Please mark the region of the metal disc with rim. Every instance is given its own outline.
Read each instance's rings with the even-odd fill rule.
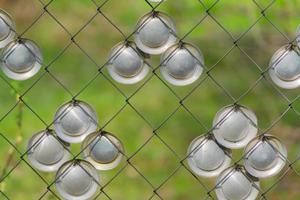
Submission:
[[[85,200],[89,199],[95,195],[98,189],[100,183],[99,176],[96,169],[89,162],[82,160],[70,160],[62,165],[57,172],[55,181],[55,185],[58,192],[64,199],[73,200]]]
[[[258,179],[248,174],[242,166],[236,167],[238,166],[236,166],[225,169],[218,177],[216,183],[216,188],[215,190],[218,200],[255,200],[259,193],[259,189],[260,185]]]
[[[79,143],[83,141],[85,137],[96,130],[98,126],[98,118],[96,113],[92,107],[85,102],[76,100],[66,103],[59,108],[56,112],[54,119],[54,129],[59,137],[63,140],[70,143]]]
[[[123,84],[133,84],[138,82],[145,78],[149,71],[149,67],[142,54],[137,48],[135,44],[131,42],[130,43],[122,42],[112,48],[112,49],[109,56],[108,71],[112,78],[116,81]]]
[[[123,153],[124,151],[122,143],[115,136],[110,133],[104,132],[95,132],[86,137],[82,144],[81,149],[82,147],[83,155],[84,159],[88,161],[92,164],[93,164],[96,169],[101,170],[109,170],[115,168],[122,161],[123,157]]]
[[[40,69],[43,61],[42,54],[38,46],[33,41],[26,39],[18,39],[9,43],[3,50],[1,56],[1,67],[4,73],[10,78],[16,80],[25,80],[30,78],[36,74]]]
[[[50,172],[57,171],[62,164],[70,159],[69,147],[61,141],[54,135],[54,131],[50,130],[45,130],[37,133],[31,137],[28,143],[27,147],[28,151],[27,153],[28,159],[32,165],[32,166],[41,171]]]
[[[196,174],[200,176],[207,177],[212,177],[216,176],[226,168],[230,166],[231,160],[231,150],[225,148],[216,143],[217,142],[210,137],[212,136],[199,136],[193,140],[189,146],[187,154],[188,156],[187,158],[190,169]]]
[[[291,45],[287,45],[282,47],[278,50],[275,53],[272,57],[269,64],[269,70],[268,70],[271,80],[278,86],[285,89],[292,89],[300,87],[300,55],[299,50],[294,47],[289,46]]]
[[[244,153],[244,164],[247,171],[253,176],[260,178],[265,178],[273,176],[280,172],[286,163],[287,153],[285,146],[281,143],[279,139],[271,135],[267,134],[265,136],[259,137],[254,138],[245,148]]]
[[[233,149],[241,148],[247,145],[249,141],[250,141],[256,136],[257,132],[257,119],[253,111],[243,106],[239,105],[231,105],[225,107],[218,111],[214,118],[213,123],[213,133],[218,143],[225,147]]]
[[[162,54],[161,59],[162,66],[160,68],[162,76],[170,83],[174,85],[181,86],[191,84],[199,78],[202,73],[204,64],[204,60],[203,56],[201,52],[198,48],[191,44],[187,43],[183,43],[181,44],[176,44],[170,47]]]
[[[7,44],[13,40],[14,40],[16,33],[15,28],[15,24],[12,19],[10,15],[6,12],[4,10],[0,9],[0,48],[2,48],[6,46]]]
[[[166,49],[175,44],[177,40],[175,23],[173,22],[172,18],[165,14],[161,12],[152,12],[145,15],[138,21],[135,34],[134,33],[135,42],[138,48],[144,52],[150,54],[159,54],[163,53]]]

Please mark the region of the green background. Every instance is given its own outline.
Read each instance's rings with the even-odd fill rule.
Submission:
[[[105,70],[77,97],[92,105],[98,113],[100,126],[116,135],[123,142],[127,157],[134,155],[130,160],[131,166],[124,161],[118,168],[107,172],[100,172],[103,184],[107,183],[121,170],[120,174],[102,189],[112,199],[120,200],[127,199],[161,199],[153,193],[153,189],[136,170],[137,169],[155,187],[160,198],[174,200],[203,199],[209,198],[201,182],[210,190],[214,185],[215,180],[195,177],[179,163],[185,157],[188,144],[196,137],[207,132],[211,126],[215,113],[223,107],[233,102],[232,98],[239,99],[239,103],[251,108],[258,117],[260,132],[266,131],[280,138],[288,150],[288,158],[292,165],[283,169],[282,173],[272,178],[261,180],[261,188],[266,199],[300,199],[300,164],[298,160],[300,149],[300,108],[299,89],[285,90],[278,88],[272,83],[267,75],[256,83],[261,76],[261,72],[267,69],[272,54],[279,48],[295,38],[295,31],[300,21],[299,9],[300,1],[294,0],[286,1],[252,0],[221,0],[209,10],[210,16],[205,12],[216,2],[212,0],[203,0],[203,5],[197,0],[168,0],[156,8],[171,16],[176,23],[179,37],[182,37],[191,30],[184,41],[197,45],[204,54],[206,69],[211,69],[210,74],[214,79],[208,78],[205,72],[196,83],[185,87],[175,87],[164,83],[155,75],[139,90],[143,83],[128,86],[118,84],[111,79]],[[57,199],[47,189],[47,185],[54,181],[54,174],[36,173],[28,165],[26,156],[20,157],[26,150],[26,144],[31,135],[45,128],[41,119],[48,124],[52,122],[54,113],[59,106],[71,99],[71,95],[64,90],[54,77],[70,90],[71,94],[76,94],[97,74],[97,69],[105,64],[111,47],[123,40],[122,34],[105,19],[109,19],[126,35],[130,35],[140,17],[152,9],[144,0],[110,0],[104,4],[99,13],[92,19],[88,25],[84,26],[97,12],[96,4],[101,5],[105,1],[98,0],[94,2],[87,0],[54,0],[43,10],[48,1],[44,0],[0,0],[0,7],[10,13],[16,24],[18,34],[24,33],[23,37],[32,39],[39,45],[43,53],[45,66],[49,66],[49,73],[42,75],[44,70],[29,80],[18,82],[9,79],[1,72],[0,87],[0,168],[6,177],[1,184],[1,191],[11,199]],[[69,42],[71,37],[65,29],[74,36],[74,41],[66,51],[60,53]],[[159,56],[152,56],[152,67],[159,66]],[[153,134],[153,129],[157,133],[138,153],[134,154]],[[17,101],[17,94],[27,93],[22,97],[27,107]],[[240,158],[242,150],[233,151],[234,161]],[[80,150],[79,145],[73,145],[72,150],[76,155]],[[9,142],[16,143],[19,151],[12,150]],[[176,157],[162,141],[166,142],[176,153]],[[130,105],[132,106],[150,123],[146,123]],[[126,97],[133,95],[130,104],[126,104]],[[97,199],[110,199],[102,193]],[[182,97],[185,107],[178,107]],[[49,188],[56,194],[55,188],[52,184]],[[13,155],[9,165],[5,166],[11,155]],[[238,38],[237,47],[232,43]],[[41,181],[39,175],[45,179],[47,183]],[[17,91],[12,90],[8,83],[12,85]],[[176,93],[177,97],[171,92],[170,88]],[[264,15],[260,12],[266,8]],[[89,54],[90,59],[82,52]],[[202,20],[199,26],[194,26]],[[37,81],[34,87],[29,87]],[[0,194],[0,199],[6,198]],[[37,19],[31,27],[26,29]],[[225,88],[226,92],[218,86]],[[213,199],[215,194],[211,192]]]

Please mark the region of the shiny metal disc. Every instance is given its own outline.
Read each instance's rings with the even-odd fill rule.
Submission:
[[[176,34],[176,29],[175,24],[171,18],[167,15],[161,12],[153,12],[145,15],[140,19],[136,27],[136,31],[134,36],[137,47],[144,52],[150,54],[160,54],[162,53],[171,46],[176,43],[177,39]]]
[[[3,49],[1,56],[1,67],[3,71],[9,78],[17,80],[25,80],[30,78],[36,74],[40,70],[42,62],[42,56],[41,52],[39,48],[33,41],[26,39],[19,39],[11,42]]]
[[[58,141],[60,140],[55,136],[54,137],[54,132],[49,130],[45,130],[45,131],[38,132],[38,133],[32,136],[28,143],[27,149],[28,149],[27,156],[28,154],[28,159],[32,165],[32,166],[41,171],[48,172],[50,172],[57,171],[60,166],[65,162],[69,160],[70,156],[70,154],[68,150],[70,146],[63,145],[62,141]]]
[[[218,144],[211,138],[207,136],[199,136],[192,141],[188,149],[187,156],[188,154],[187,160],[188,158],[188,164],[191,170],[196,174],[200,176],[207,177],[212,177],[216,176],[226,168],[229,167],[231,160],[231,151],[222,147]]]
[[[287,156],[287,151],[284,145],[275,137],[271,135],[265,135],[262,137],[257,137],[250,142],[246,147],[244,151],[244,164],[247,171],[253,176],[260,178],[265,178],[273,176],[280,172],[285,165]]]
[[[101,170],[109,170],[114,168],[122,161],[123,157],[123,153],[124,151],[122,143],[114,136],[112,134],[105,132],[95,132],[86,137],[86,138],[82,144],[83,155],[84,159],[88,161],[92,164],[93,164],[96,169]]]
[[[255,115],[252,111],[247,108],[240,105],[231,105],[223,108],[216,114],[213,123],[213,133],[217,141],[223,146],[228,148],[233,149],[241,148],[247,145],[249,141],[255,137],[257,133],[257,119]]]
[[[216,188],[215,190],[218,200],[255,200],[259,193],[259,184],[260,186],[258,179],[257,179],[246,173],[243,167],[239,168],[231,167],[225,170],[218,176],[216,184]]]
[[[279,49],[273,56],[269,64],[269,74],[273,82],[278,86],[285,89],[292,89],[300,87],[300,55],[298,51],[298,50],[291,48],[287,46],[284,46]]]
[[[113,47],[110,53],[109,58],[110,61],[107,67],[108,67],[108,71],[112,78],[118,82],[124,84],[133,84],[138,82],[145,78],[149,71],[149,67],[145,61],[141,53],[136,47],[135,43],[130,43],[126,44],[125,42],[122,42]]]
[[[192,83],[198,79],[202,73],[204,64],[204,59],[202,54],[200,50],[196,47],[191,44],[185,43],[181,44],[176,44],[167,49],[163,55],[162,54],[161,61],[162,65],[160,69],[163,77],[170,83],[174,85],[181,86],[187,85]]]
[[[13,40],[14,40],[16,33],[15,28],[15,24],[9,14],[4,11],[0,9],[0,48],[2,48],[6,46],[7,44]]]
[[[83,141],[85,137],[96,130],[98,125],[98,118],[96,113],[91,106],[86,103],[82,101],[76,101],[74,102],[69,102],[61,106],[57,111],[54,118],[54,128],[58,136],[63,140],[70,143],[79,143]]]
[[[96,169],[89,162],[82,160],[76,160],[74,161],[72,160],[65,163],[61,166],[57,172],[56,177],[55,185],[58,192],[64,199],[73,200],[85,200],[89,199],[95,195],[99,186],[99,176]]]

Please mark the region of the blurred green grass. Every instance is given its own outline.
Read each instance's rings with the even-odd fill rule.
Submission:
[[[175,157],[170,150],[154,137],[130,162],[157,188],[179,165],[180,159],[184,158],[188,146],[192,139],[206,132],[211,125],[214,115],[218,110],[233,102],[216,83],[203,75],[197,83],[183,88],[169,86],[182,98],[190,92],[199,82],[204,81],[184,102],[202,126],[182,107],[160,128],[161,123],[178,107],[179,101],[159,79],[154,77],[129,101],[151,124],[147,124],[128,104],[104,129],[115,134],[123,142],[127,155],[131,156],[152,134],[153,129],[159,128],[156,134],[174,149],[180,158]],[[276,49],[288,42],[269,22],[273,23],[290,38],[295,37],[295,30],[299,23],[299,12],[300,2],[296,0],[287,1],[277,0],[265,12],[266,17],[256,21],[261,15],[261,11],[253,1],[242,1],[227,0],[218,2],[210,11],[211,15],[236,38],[247,31],[237,44],[263,69],[267,69],[270,58]],[[49,71],[75,95],[95,74],[98,67],[106,62],[110,48],[122,40],[122,35],[99,13],[74,39],[97,64],[88,59],[74,43],[50,66]],[[260,72],[255,64],[235,46],[234,49],[210,72],[214,79],[228,91],[233,97],[238,98],[249,89],[260,76]],[[265,131],[288,107],[288,102],[279,94],[278,90],[291,99],[296,98],[299,94],[299,89],[291,91],[282,90],[272,86],[267,80],[262,80],[239,102],[254,110],[259,120],[259,127]],[[203,52],[207,69],[215,65],[233,45],[232,39],[211,17],[207,17],[187,36],[186,41],[196,44]],[[47,123],[51,123],[56,109],[72,97],[47,73],[23,98],[33,111]],[[21,159],[17,151],[8,170],[13,170],[5,180],[2,190],[10,199],[37,199],[47,191],[47,184],[42,182],[39,176],[23,161],[14,169],[14,165]],[[77,97],[89,103],[98,111],[100,126],[105,125],[126,103],[126,98],[104,77],[100,76]],[[70,36],[46,13],[23,35],[37,42],[43,51],[45,65],[51,63],[70,41]],[[74,1],[54,0],[46,9],[74,35],[96,12],[97,7],[89,0]],[[149,199],[153,193],[153,189],[131,166],[127,166],[104,190],[111,199]],[[100,10],[128,36],[132,31],[138,19],[152,9],[144,1],[130,0],[126,1],[110,0]],[[162,198],[175,200],[192,199],[204,199],[206,195],[205,188],[182,166],[157,192]],[[179,36],[183,36],[197,24],[206,14],[206,9],[196,0],[177,1],[168,0],[157,9],[169,14],[176,22]],[[0,132],[13,143],[20,130],[23,136],[19,149],[22,154],[26,151],[26,143],[30,136],[46,127],[29,108],[24,107],[21,131],[17,125],[18,109],[15,109],[0,122]],[[287,147],[289,159],[293,161],[299,157],[300,126],[299,117],[294,111],[290,110],[271,128],[270,133],[280,137]],[[43,11],[43,5],[37,1],[13,0],[15,1],[0,0],[1,8],[10,13],[16,22],[18,33],[23,32]],[[266,195],[267,199],[289,199],[296,200],[300,198],[300,177],[291,170]],[[0,89],[0,117],[4,116],[16,104],[16,95],[2,79]],[[23,93],[38,79],[42,72],[29,81],[17,82],[7,79],[10,84],[17,88],[19,94]],[[0,137],[0,170],[4,166],[10,146],[8,142]],[[132,95],[142,83],[132,86],[124,86],[113,82],[128,96]],[[261,181],[261,187],[264,192],[280,179],[279,175],[273,178]],[[122,167],[102,174],[103,184],[107,183]],[[212,188],[215,180],[199,178],[208,188]],[[273,1],[269,0],[257,0],[256,2],[264,9]],[[50,184],[54,179],[54,174],[44,174],[39,174]],[[300,99],[293,104],[294,109],[300,113]],[[202,1],[207,8],[214,4],[214,0]],[[159,65],[159,57],[153,56],[153,66]],[[41,199],[56,199],[49,192]],[[293,165],[294,170],[300,170],[300,161]],[[236,160],[240,157],[241,151],[234,152]],[[74,153],[79,152],[79,146],[74,145]],[[97,199],[108,199],[103,193]],[[99,5],[105,1],[96,0]],[[257,24],[247,32],[253,23]],[[55,192],[55,186],[49,188]]]

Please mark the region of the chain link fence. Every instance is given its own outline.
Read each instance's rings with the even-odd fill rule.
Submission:
[[[23,82],[11,80],[1,73],[1,109],[0,113],[1,183],[0,193],[1,199],[63,199],[55,186],[57,179],[53,173],[44,173],[34,168],[28,158],[27,142],[32,135],[42,130],[52,130],[55,124],[53,117],[58,108],[66,102],[86,101],[95,109],[99,116],[98,131],[112,132],[124,145],[123,159],[119,166],[112,170],[99,172],[100,181],[91,176],[98,186],[95,199],[217,199],[216,192],[219,186],[214,178],[204,178],[194,173],[189,167],[187,149],[194,138],[204,135],[210,135],[215,127],[212,123],[214,115],[225,105],[244,105],[252,109],[257,116],[258,123],[254,123],[259,135],[271,134],[277,136],[287,148],[286,164],[279,174],[273,177],[260,180],[257,199],[300,199],[300,161],[299,132],[300,106],[299,89],[287,90],[277,87],[268,76],[269,62],[273,53],[283,45],[291,45],[294,49],[296,44],[297,10],[298,2],[268,1],[250,0],[246,2],[191,0],[185,2],[168,0],[156,3],[149,1],[88,0],[75,2],[54,0],[24,1],[1,1],[1,7],[11,14],[17,25],[17,38],[28,38],[36,41],[43,53],[44,58],[40,72],[32,78]],[[204,71],[196,82],[187,86],[177,87],[167,82],[159,71],[163,64],[157,56],[151,56],[151,62],[146,61],[151,71],[143,81],[133,85],[122,85],[113,80],[108,73],[106,67],[110,61],[108,57],[111,48],[120,41],[132,41],[137,30],[136,25],[140,17],[147,13],[155,13],[160,10],[173,18],[178,28],[178,32],[175,36],[179,42],[191,42],[200,47],[205,59]],[[241,167],[245,153],[241,150],[232,150],[230,166]],[[77,144],[69,146],[64,144],[65,149],[70,153],[73,160],[81,159],[84,150]]]

